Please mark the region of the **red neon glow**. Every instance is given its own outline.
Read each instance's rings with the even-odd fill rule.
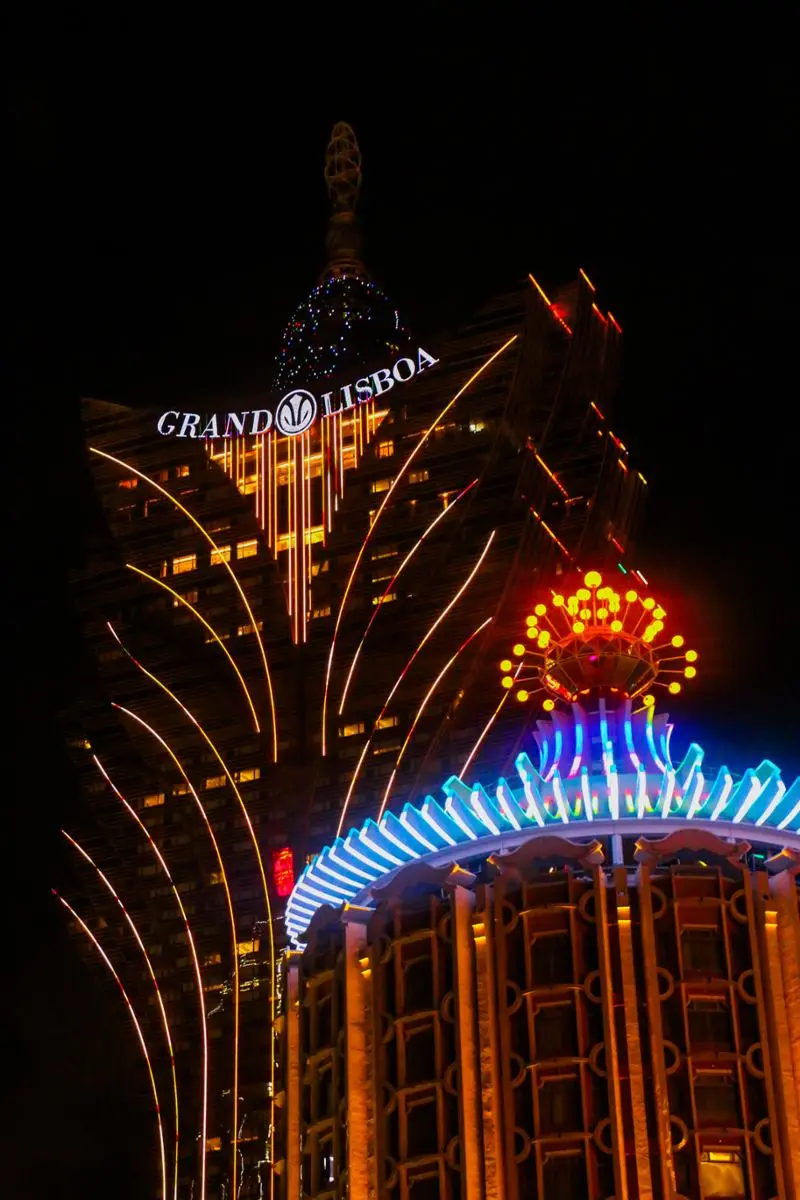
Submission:
[[[272,853],[272,870],[275,892],[278,897],[284,898],[290,895],[294,887],[295,877],[293,852],[288,845]]]

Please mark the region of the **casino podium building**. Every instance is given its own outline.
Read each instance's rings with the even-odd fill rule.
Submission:
[[[369,911],[373,866],[308,858],[343,841],[372,860],[348,832],[371,819],[405,844],[409,809],[451,777],[492,787],[503,778],[515,795],[526,784],[515,765],[530,747],[528,659],[515,656],[532,594],[550,596],[572,571],[590,566],[634,589],[646,586],[633,567],[632,546],[645,483],[609,420],[621,331],[585,273],[551,293],[531,277],[490,301],[465,326],[422,342],[365,269],[355,216],[361,159],[351,130],[336,126],[325,166],[332,207],[325,272],[287,326],[271,385],[256,397],[221,396],[212,412],[132,410],[102,399],[84,402],[86,453],[101,519],[74,589],[84,628],[87,668],[65,722],[85,794],[83,817],[64,837],[69,863],[61,897],[104,986],[124,990],[118,1014],[142,1049],[141,1077],[120,1083],[151,1096],[154,1114],[153,1193],[173,1200],[357,1194],[349,1148],[355,1124],[343,1121],[342,992],[329,1010],[337,1046],[308,1028],[307,958],[280,960],[283,947],[300,944],[320,904]],[[419,1156],[397,1120],[395,1143],[371,1154],[367,1186],[424,1194],[409,1165]],[[462,1084],[451,1070],[434,1152],[453,1195],[473,1149],[449,1149]],[[288,1085],[291,1071],[307,1075],[312,1035],[337,1067],[311,1094]],[[490,872],[458,851],[453,862],[476,880],[462,904],[490,903]],[[587,852],[591,880],[633,859],[624,833],[622,860],[606,844]],[[334,932],[315,931],[306,956],[328,937],[335,988],[345,987]],[[610,1110],[598,1137],[619,1148],[622,1128]],[[382,844],[379,862],[399,869],[407,850]],[[421,856],[445,847],[419,823]],[[517,1156],[526,1146],[506,1123],[497,1127]],[[390,1137],[382,1115],[371,1108],[372,1137]],[[443,1004],[454,961],[441,954]],[[456,1036],[454,1000],[448,1000],[447,1038]],[[486,836],[466,809],[460,820],[479,838]],[[780,1136],[773,1117],[757,1136]],[[442,873],[439,856],[418,866]]]

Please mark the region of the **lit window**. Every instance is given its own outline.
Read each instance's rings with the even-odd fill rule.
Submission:
[[[190,472],[190,468],[188,464],[183,464],[176,467],[175,472],[177,478],[184,478],[189,476]]]
[[[380,718],[376,723],[375,727],[377,730],[399,726],[399,718],[396,714],[391,716],[385,716]]]
[[[210,559],[211,565],[215,565],[225,562],[229,562],[231,558],[231,545],[225,545],[212,550]]]
[[[372,605],[378,605],[393,601],[397,599],[397,592],[389,592],[384,595],[372,596]]]
[[[238,942],[237,948],[239,955],[244,955],[256,953],[259,951],[260,945],[260,939],[258,938],[251,939]]]
[[[374,551],[371,556],[372,562],[385,558],[397,556],[398,551],[396,546],[386,546],[379,550]]]
[[[173,796],[176,796],[189,794],[190,790],[189,783],[183,781],[174,785],[171,790]]]
[[[120,480],[118,485],[120,488],[131,489],[135,489],[138,485],[138,478],[134,477],[128,479]]]
[[[443,509],[447,509],[451,501],[451,498],[457,494],[455,489],[453,490],[439,493],[439,499],[441,500]]]
[[[372,494],[378,494],[389,490],[392,484],[391,478],[383,478],[381,479],[373,480],[370,485],[370,490]]]
[[[207,778],[204,785],[206,789],[213,789],[225,786],[227,780],[225,774],[213,777]]]
[[[222,872],[211,872],[208,878],[208,882],[211,886],[220,884],[223,880]]]
[[[261,775],[260,768],[258,767],[253,767],[249,768],[245,768],[235,772],[234,779],[238,782],[246,782],[259,779]]]
[[[394,444],[393,440],[388,440],[378,443],[377,450],[377,458],[387,458],[392,456],[394,452]]]
[[[212,952],[204,956],[203,962],[205,966],[215,965],[221,963],[221,952]]]
[[[323,618],[331,615],[331,605],[325,605],[313,610],[311,615],[312,619]]]
[[[194,605],[199,601],[199,591],[196,589],[192,589],[183,594],[182,598],[186,603]],[[173,607],[181,607],[181,599],[174,597],[173,600]]]
[[[309,529],[306,534],[306,544],[314,544],[323,543],[325,535],[323,526],[319,525]]]
[[[241,559],[254,556],[258,554],[258,539],[251,539],[237,543],[237,557]]]
[[[486,423],[483,421],[474,421],[469,423],[469,429],[471,433],[478,433],[484,431],[486,427]]]
[[[206,1138],[206,1149],[208,1153],[221,1151],[222,1147],[222,1141],[220,1136]]]
[[[389,580],[394,577],[394,572],[390,570],[380,575],[373,575],[372,582],[375,584]]]
[[[172,568],[173,574],[179,574],[188,572],[196,569],[197,563],[197,558],[196,554],[189,554],[173,558],[172,563]]]
[[[277,896],[282,898],[290,895],[294,886],[295,879],[293,853],[290,847],[286,846],[272,853],[272,861],[273,879]]]
[[[429,477],[429,469],[421,469],[421,470],[409,472],[408,480],[409,484],[414,484],[428,481]]]
[[[400,748],[400,740],[393,740],[383,744],[379,744],[373,747],[372,753],[376,756],[395,751]]]
[[[365,726],[364,722],[345,724],[339,731],[339,737],[347,737],[365,733]]]
[[[161,792],[152,794],[145,795],[143,802],[143,808],[150,808],[160,806],[165,804],[165,793]]]
[[[250,634],[254,632],[254,626],[250,623],[237,626],[237,636],[242,636]],[[259,631],[263,630],[263,621],[257,621],[257,627]]]
[[[320,574],[329,572],[330,567],[329,560],[325,559],[318,563],[312,564],[311,573],[312,577],[316,577]]]
[[[254,477],[246,480],[243,485],[241,485],[239,489],[243,495],[248,495],[252,494],[257,491],[258,481],[256,477]]]

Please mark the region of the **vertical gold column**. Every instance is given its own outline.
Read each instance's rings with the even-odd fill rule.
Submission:
[[[495,960],[489,910],[472,913],[472,931],[475,948],[475,964],[480,1077],[481,1120],[483,1133],[484,1173],[484,1194],[487,1200],[507,1200],[504,1166],[502,1117],[499,1110],[502,1096],[500,1055],[499,1050]]]
[[[619,1077],[619,1061],[613,1004],[613,980],[611,950],[608,929],[608,911],[605,876],[599,866],[593,869],[596,904],[598,947],[604,1033],[606,1050],[606,1066],[610,1104],[613,1160],[616,1200],[629,1200],[629,1194],[624,1149],[624,1124]]]
[[[348,1195],[351,1200],[376,1200],[375,1118],[372,1094],[371,1013],[366,1001],[371,985],[371,974],[366,953],[366,931],[364,920],[373,912],[347,906],[342,915],[345,931],[345,984],[347,1031],[346,1037],[348,1134]]]
[[[639,1200],[652,1200],[653,1192],[649,1151],[644,1076],[639,1026],[631,916],[631,901],[625,867],[614,869],[625,1035],[627,1047],[628,1075],[633,1123],[633,1139]]]
[[[657,957],[652,899],[652,887],[649,866],[639,866],[639,894],[641,939],[644,959],[643,963],[647,1012],[650,1040],[654,1103],[659,1151],[659,1168],[663,1195],[668,1198],[676,1193],[673,1144],[670,1122],[669,1094],[663,1050],[663,1024],[657,972],[658,962]]]
[[[797,905],[782,879],[789,875],[788,870],[770,881],[765,871],[755,875],[755,904],[760,947],[762,992],[767,1026],[767,1045],[764,1049],[766,1082],[774,1088],[776,1129],[772,1139],[780,1144],[780,1156],[775,1155],[782,1166],[787,1196],[800,1197],[800,1095],[798,1088],[800,1045],[794,1042],[790,1025],[793,1007],[800,1001],[800,964],[798,960]]]
[[[800,910],[798,906],[798,875],[788,869],[770,879],[770,890],[777,910],[777,937],[783,981],[784,999],[797,1110],[800,1118]]]
[[[470,924],[475,902],[474,893],[460,886],[452,890],[452,903],[454,918],[454,947],[459,1048],[459,1101],[463,1138],[462,1143],[464,1182],[464,1200],[483,1200],[482,1171],[481,1086],[478,1042],[474,1001],[476,994],[476,973],[470,936]]]
[[[301,955],[296,952],[287,952],[285,1004],[286,1039],[285,1090],[285,1155],[287,1184],[286,1197],[298,1197],[301,1193],[301,1177],[302,1143],[300,1118],[301,1110],[302,1052],[300,1032],[299,979],[299,963]]]

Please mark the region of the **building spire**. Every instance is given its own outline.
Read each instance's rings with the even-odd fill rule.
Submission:
[[[367,275],[361,257],[362,241],[355,214],[361,183],[361,154],[353,129],[346,122],[339,122],[334,125],[326,153],[325,178],[333,210],[329,223],[326,239],[328,262],[323,279],[347,274]]]

